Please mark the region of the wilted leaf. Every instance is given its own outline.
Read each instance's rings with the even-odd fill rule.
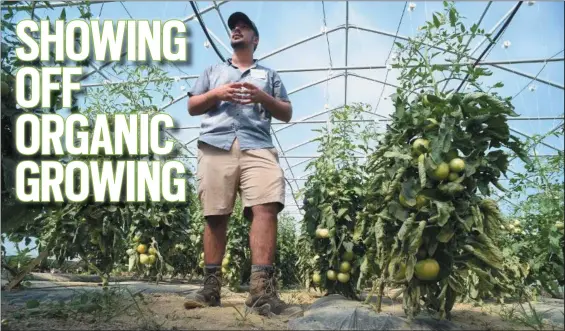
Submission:
[[[421,187],[425,187],[426,185],[426,179],[427,179],[426,175],[425,158],[418,158],[418,169],[419,173],[420,185]]]
[[[348,210],[348,208],[341,208],[338,212],[337,217],[338,219],[342,217]]]
[[[389,158],[398,158],[408,160],[412,160],[412,156],[408,154],[399,152],[397,151],[389,151],[384,154],[384,157]]]
[[[440,191],[444,194],[450,195],[452,196],[465,190],[464,186],[456,182],[450,182],[448,183],[439,185],[438,187]]]
[[[405,199],[407,204],[412,207],[416,205],[417,185],[417,181],[413,178],[409,178],[409,179],[402,183],[402,195],[403,195]]]
[[[451,214],[454,210],[454,208],[451,203],[452,202],[447,202],[433,201],[436,205],[438,214],[438,225],[443,226],[447,223]]]
[[[446,243],[449,242],[455,233],[454,229],[450,226],[444,226],[436,237],[438,241],[442,243]]]
[[[393,216],[398,220],[403,222],[407,219],[409,214],[408,210],[407,210],[398,203],[396,201],[392,201],[388,206],[389,214]]]
[[[136,255],[131,255],[129,258],[128,271],[132,271],[135,264],[136,259]]]
[[[414,255],[410,255],[412,256],[409,256],[406,262],[406,272],[405,270],[406,281],[409,282],[412,280],[414,272],[414,268],[416,263],[416,260]]]
[[[451,146],[452,136],[453,130],[455,123],[455,119],[450,116],[444,115],[440,124],[437,138],[432,138],[431,143],[431,158],[435,164],[439,164],[443,161],[442,154],[446,153],[450,150]]]

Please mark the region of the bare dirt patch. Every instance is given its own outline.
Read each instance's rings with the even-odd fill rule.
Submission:
[[[236,293],[223,289],[222,307],[186,310],[183,305],[183,293],[138,293],[132,297],[133,291],[122,292],[112,295],[106,295],[100,290],[93,294],[87,291],[79,292],[69,300],[64,302],[51,296],[42,297],[33,305],[28,305],[34,289],[28,289],[19,293],[24,299],[14,300],[15,296],[2,295],[2,330],[136,330],[287,330],[290,316],[278,316],[269,318],[252,314],[246,315],[244,307],[246,293]],[[464,329],[485,330],[525,330],[540,329],[539,325],[529,326],[519,322],[520,312],[516,309],[510,313],[512,305],[503,306],[492,304],[486,304],[481,307],[460,303],[455,305],[452,314],[452,322]],[[305,310],[323,294],[315,291],[283,291],[280,296],[288,303],[301,306]],[[383,302],[383,313],[405,318],[400,300],[392,301],[390,299]],[[546,330],[562,330],[563,326],[546,319],[542,328]],[[549,308],[558,309],[558,303],[553,303]],[[563,308],[558,313],[562,314]]]

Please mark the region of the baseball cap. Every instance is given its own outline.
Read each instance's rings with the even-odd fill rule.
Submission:
[[[241,21],[244,22],[249,25],[249,26],[255,33],[259,38],[259,33],[257,28],[254,22],[250,20],[248,16],[245,14],[241,12],[233,12],[228,19],[228,25],[231,30],[235,27],[236,23]]]

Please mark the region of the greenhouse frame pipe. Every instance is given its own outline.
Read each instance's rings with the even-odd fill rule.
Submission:
[[[291,147],[285,150],[283,150],[283,153],[287,154],[286,153],[295,149],[303,146],[313,142],[320,138],[320,136],[318,136],[313,138],[298,144]],[[325,124],[325,121],[324,122]]]
[[[345,68],[346,66],[345,72],[344,93],[344,105],[347,106],[347,101],[348,79],[348,57],[349,25],[349,1],[346,1],[345,22],[346,20],[345,27]]]
[[[330,70],[334,71],[357,70],[378,70],[387,68],[383,65],[377,65],[373,66],[359,66],[337,67],[324,67],[306,68],[284,69],[277,69],[277,73],[290,73],[326,71]],[[535,63],[558,62],[565,62],[565,57],[559,58],[546,58],[548,59],[541,58],[517,60],[497,61],[488,61],[480,62],[479,65],[513,64],[526,64]],[[389,83],[385,83],[381,81],[354,73],[349,72],[348,75],[364,79],[371,80],[375,82],[387,85],[392,87],[399,88],[398,86]],[[83,84],[82,87],[87,87],[87,88],[105,85],[106,84],[127,84],[127,81],[118,81],[120,82],[94,83]],[[171,76],[170,79],[196,79],[200,76],[196,74],[194,75]],[[449,66],[457,65],[452,63],[441,63],[436,65]],[[82,76],[81,80],[96,72],[95,70]],[[330,77],[336,77],[343,76],[344,72]],[[105,63],[98,69],[103,69],[103,67],[112,63]],[[124,52],[121,56],[123,57],[128,52]],[[415,67],[414,65],[406,67]],[[225,45],[223,45],[227,49]]]
[[[219,17],[224,27],[229,38],[231,39],[231,35],[230,30],[227,25],[225,21],[218,5],[216,1],[213,1],[214,6]]]
[[[279,158],[294,159],[314,159],[319,157],[322,155],[279,155]],[[184,156],[182,157],[174,157],[177,158],[181,158],[179,159],[186,158],[191,159],[198,158],[195,156]],[[354,158],[363,159],[363,158],[367,158],[367,156],[351,156]]]
[[[498,28],[511,14],[518,5],[520,3],[517,3],[495,24],[487,34],[492,35]],[[483,38],[479,44],[470,52],[470,56],[472,56],[488,39],[487,37],[483,37]]]
[[[516,117],[514,118],[507,118],[508,121],[534,121],[538,120],[542,121],[549,120],[565,120],[565,117]],[[277,125],[300,124],[323,124],[328,122],[325,120],[314,120],[310,121],[306,120],[307,121],[290,121],[286,123],[282,122],[270,123],[274,126]],[[393,120],[386,118],[379,118],[381,119],[369,120],[349,120],[346,122],[355,123],[374,123],[375,121],[384,122],[389,122]],[[181,127],[169,129],[167,130],[191,130],[200,129],[200,126],[187,126],[185,127]],[[343,121],[333,121],[337,123],[345,121]]]
[[[346,29],[344,25],[341,25],[337,27],[329,30],[328,31],[319,33],[290,44],[282,47],[264,55],[258,58],[258,61],[260,61],[277,54],[281,52],[290,48],[292,48],[299,45],[311,40],[315,39],[324,35],[324,34],[328,34],[342,29]]]
[[[215,6],[210,6],[198,12],[200,16],[201,15],[215,8]],[[82,76],[81,77],[79,81],[81,81],[87,78],[96,72],[96,70],[94,70],[87,73]],[[197,17],[196,14],[194,14],[190,16],[183,20],[183,23],[186,23],[192,20]],[[102,69],[108,66],[114,62],[111,61],[107,61],[102,64],[99,68]],[[220,6],[223,4],[227,3],[229,1],[222,1],[218,3],[217,2],[216,6]],[[120,55],[120,59],[127,55],[127,51],[125,51]],[[90,85],[93,86],[100,86],[104,84],[98,84],[96,85]],[[107,1],[110,2],[116,2],[114,1]]]
[[[299,162],[295,164],[294,164],[288,168],[286,169],[283,170],[285,171],[295,167],[305,163],[309,161],[310,160],[316,159],[314,158],[311,159],[307,159]]]
[[[286,180],[288,181],[292,196],[294,199],[296,204],[298,204],[295,197],[294,190],[289,180],[285,177]],[[272,132],[273,130],[273,135],[280,149],[282,150],[282,146],[272,127],[271,128]],[[285,158],[285,162],[286,162],[288,167],[290,167],[290,162],[289,164],[288,158]],[[292,177],[295,177],[294,172],[293,174],[292,168],[289,168],[290,174],[291,172]],[[299,186],[298,182],[295,181],[296,188],[299,190]]]
[[[279,155],[279,158],[293,159],[314,159],[318,158],[322,155],[320,154],[318,155]],[[538,154],[536,155],[529,155],[527,156],[534,157],[554,157],[560,155],[558,154]],[[173,158],[177,159],[194,159],[198,157],[196,156],[180,156],[176,157]],[[365,159],[368,157],[365,155],[363,156],[352,156],[353,158],[360,159]],[[290,167],[294,167],[298,165],[300,164],[295,164]],[[289,168],[284,169],[289,171]],[[303,162],[307,162],[307,160],[306,161]]]
[[[285,69],[277,69],[278,74],[279,73],[310,72],[315,71],[327,71],[330,69],[338,71],[343,70],[378,70],[388,68],[384,65],[374,65],[372,66],[353,66],[331,67],[319,67],[307,68]],[[565,57],[561,57],[559,58],[542,58],[526,59],[516,60],[494,61],[483,61],[479,62],[479,65],[493,65],[491,66],[502,64],[527,64],[536,63],[557,62],[561,62],[565,61]],[[444,63],[434,63],[434,65],[445,66],[452,67],[450,66],[461,65],[461,63],[456,63],[446,62]],[[406,68],[410,68],[417,67],[417,65],[407,65]]]
[[[92,71],[95,72],[99,74],[104,78],[107,80],[109,80],[109,78],[106,74],[101,71],[101,67],[97,67],[94,63],[89,62],[87,66],[88,67],[90,67],[95,70]],[[36,13],[32,11],[32,20],[35,16],[35,18],[40,21],[42,20]],[[82,47],[80,41],[75,40],[75,47],[78,42],[78,45]],[[54,33],[54,31],[52,27],[50,26],[49,28],[50,32]],[[34,6],[34,8],[37,8],[37,6]]]
[[[220,2],[216,4],[205,8],[205,9],[198,11],[198,14],[201,16],[206,13],[210,11],[215,9],[215,8],[225,4],[226,3],[230,1],[220,1]],[[182,20],[183,23],[186,23],[196,18],[198,16],[195,14],[193,14]]]
[[[506,71],[528,78],[532,79],[537,81],[563,90],[565,87],[556,83],[537,77],[531,75],[523,72],[495,64],[487,64],[500,69]],[[383,31],[379,30],[360,27],[355,28],[368,32],[370,32],[388,36],[395,36],[388,32]],[[452,54],[458,54],[457,52],[449,51],[441,47],[424,43],[423,45],[437,49]],[[398,35],[397,38],[407,41],[409,41],[409,38],[404,36]],[[469,55],[469,59],[476,61],[477,59],[470,56]],[[482,62],[478,64],[483,64]]]
[[[512,8],[512,13],[504,23],[504,24],[494,37],[487,47],[486,47],[475,61],[472,66],[473,69],[478,65],[483,58],[489,55],[493,47],[498,43],[499,39],[508,27],[518,11],[522,4],[522,1],[519,1],[517,5]],[[458,94],[462,87],[466,84],[467,80],[471,75],[471,71],[467,71],[465,76],[455,91]]]
[[[297,121],[297,122],[301,122],[304,120],[310,119],[327,113],[335,110],[340,109],[344,107],[342,104],[341,106],[326,110],[310,115],[307,116]],[[293,126],[297,124],[290,124],[283,126],[283,127],[276,130],[275,132],[279,132],[283,130]]]
[[[489,1],[486,7],[476,24],[478,29],[481,24],[483,20],[491,6],[493,1]],[[449,76],[441,91],[443,93],[445,90],[449,82],[453,77],[454,72],[452,71]],[[469,38],[465,46],[465,49],[467,49],[471,42],[473,38]],[[477,47],[481,47],[480,46],[487,38],[485,37],[480,43]],[[472,56],[474,52],[473,50],[470,54]],[[500,22],[503,21],[502,19]],[[509,13],[511,12],[510,10]]]
[[[206,29],[207,31],[211,36],[213,38],[230,54],[234,53],[221,41],[221,40],[217,35],[213,33],[213,32],[210,28],[206,26]]]
[[[332,77],[327,77],[317,81],[312,82],[297,88],[288,92],[288,95],[290,95],[298,92],[308,88],[325,82],[330,80],[338,78],[344,76],[344,72],[340,74],[331,76]]]
[[[392,87],[401,89],[402,88],[398,86],[390,83],[384,82],[379,80],[364,76],[353,73],[350,73],[350,75],[358,78],[367,80],[385,85],[386,86],[390,86]]]
[[[511,128],[509,128],[510,130],[516,133],[531,139],[533,139],[533,137],[518,130]],[[562,150],[546,143],[542,141],[539,141],[538,144],[540,144],[557,151],[562,151]]]
[[[59,7],[74,6],[78,6],[86,3],[86,1],[65,1],[53,2],[47,1],[51,4],[49,6],[45,5],[35,5],[35,9],[48,9],[51,7],[55,8]],[[9,3],[11,2],[2,2],[2,9],[10,7],[14,9],[19,9],[28,8],[28,5],[16,5],[10,6]],[[92,0],[90,5],[97,4],[109,3],[114,2],[118,2],[116,1],[96,0]]]

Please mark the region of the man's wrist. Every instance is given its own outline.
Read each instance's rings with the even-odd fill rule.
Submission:
[[[263,91],[260,91],[261,94],[259,102],[264,105],[268,105],[273,103],[274,99],[272,96]]]
[[[210,102],[217,103],[219,98],[218,97],[218,93],[216,89],[212,89],[211,91],[210,89],[209,96],[208,95]]]

